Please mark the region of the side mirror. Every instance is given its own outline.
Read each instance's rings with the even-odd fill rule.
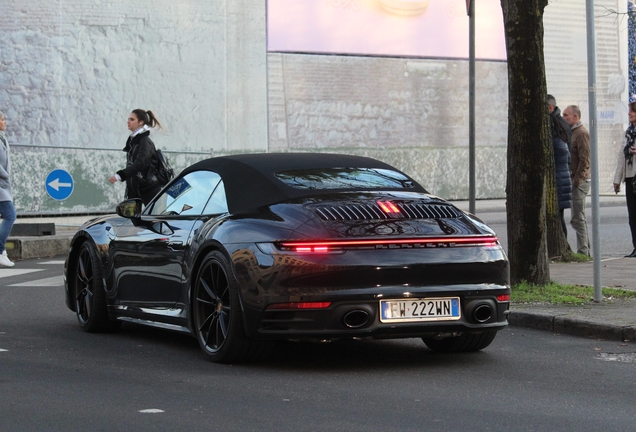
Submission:
[[[135,198],[137,199],[131,199],[121,202],[116,208],[116,213],[121,217],[137,219],[141,217],[142,204],[142,200]]]

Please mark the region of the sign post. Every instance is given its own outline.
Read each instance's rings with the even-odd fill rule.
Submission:
[[[69,172],[61,169],[57,169],[50,172],[47,176],[45,181],[45,185],[47,193],[51,198],[58,201],[62,201],[68,198],[72,194],[74,187],[73,179]]]
[[[475,66],[476,62],[475,53],[475,0],[466,0],[467,12],[469,19],[469,213],[476,214],[475,198],[476,194],[476,182],[475,178],[476,162],[475,137],[475,118],[476,114],[475,109],[475,80],[476,71]]]
[[[596,101],[596,46],[594,12],[594,0],[586,0],[586,15],[587,53],[589,113],[590,125],[589,126],[591,158],[591,166],[592,230],[592,239],[591,237],[593,263],[594,301],[598,303],[602,302],[601,270],[600,249],[600,236],[599,231],[600,223],[598,161],[598,136],[597,127],[598,119]],[[630,186],[626,182],[626,187]]]

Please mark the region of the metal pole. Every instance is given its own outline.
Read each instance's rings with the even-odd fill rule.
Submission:
[[[469,213],[476,214],[475,203],[475,0],[467,0],[467,6],[469,17]]]
[[[586,0],[587,44],[588,86],[589,113],[590,121],[591,171],[592,221],[592,244],[594,291],[594,302],[602,302],[600,248],[600,238],[599,234],[600,222],[599,199],[598,158],[597,108],[596,105],[596,55],[595,38],[594,15],[594,0]]]

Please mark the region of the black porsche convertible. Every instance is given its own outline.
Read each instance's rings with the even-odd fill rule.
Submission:
[[[207,159],[186,168],[143,209],[140,200],[126,200],[117,206],[117,215],[99,217],[84,224],[74,236],[65,265],[65,304],[76,313],[80,326],[88,332],[116,331],[124,321],[184,332],[197,338],[204,353],[215,362],[237,362],[261,356],[273,340],[332,340],[350,338],[421,338],[431,350],[443,352],[477,351],[487,347],[507,324],[510,295],[508,260],[494,232],[479,219],[430,194],[409,176],[376,159],[332,154],[282,153],[227,156]]]

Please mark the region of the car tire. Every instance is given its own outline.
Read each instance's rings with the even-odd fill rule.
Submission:
[[[202,350],[210,360],[219,363],[237,363],[262,357],[266,351],[266,342],[253,341],[248,339],[245,334],[243,316],[238,293],[238,283],[234,276],[227,258],[220,251],[212,251],[205,257],[200,266],[194,284],[192,299],[193,328],[197,339]]]
[[[95,247],[89,242],[84,242],[80,247],[78,257],[74,269],[74,277],[75,309],[78,321],[81,327],[88,332],[106,332],[118,330],[121,325],[121,321],[111,320],[108,314],[106,298],[99,259]]]
[[[494,339],[498,331],[484,331],[479,333],[463,333],[458,336],[441,339],[427,338],[422,338],[423,342],[433,351],[444,353],[467,352],[472,352],[481,350],[489,346]]]

